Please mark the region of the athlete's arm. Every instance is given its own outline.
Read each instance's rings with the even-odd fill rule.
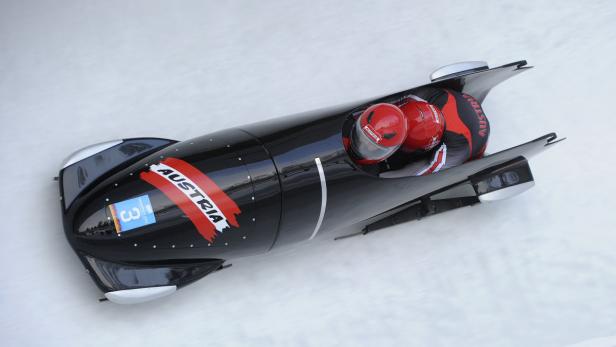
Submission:
[[[437,172],[444,168],[447,163],[447,147],[445,143],[443,143],[425,156],[413,160],[403,167],[399,169],[381,173],[380,176],[384,178],[390,178],[426,175]]]

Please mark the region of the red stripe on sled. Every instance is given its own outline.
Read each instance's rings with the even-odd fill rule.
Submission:
[[[140,178],[158,189],[166,195],[174,204],[178,206],[191,221],[202,236],[211,243],[213,241],[216,235],[216,230],[214,226],[201,211],[177,186],[170,182],[165,178],[153,172],[141,172]]]
[[[236,215],[241,213],[241,211],[235,202],[211,179],[196,168],[183,160],[175,158],[166,158],[161,162],[179,171],[191,180],[212,199],[224,215],[231,226],[239,227],[236,217]]]

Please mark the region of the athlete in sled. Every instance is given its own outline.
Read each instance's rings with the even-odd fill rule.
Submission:
[[[369,222],[362,233],[451,209],[512,196],[531,187],[534,183],[527,158],[557,143],[555,134],[549,134],[516,147],[482,157],[489,134],[489,124],[480,106],[491,87],[529,68],[521,61],[490,69],[482,62],[467,62],[446,66],[433,73],[430,84],[379,98],[225,130],[181,142],[155,138],[136,138],[112,141],[84,148],[67,158],[59,174],[61,208],[66,237],[92,278],[108,300],[119,303],[137,303],[161,297],[224,267],[230,259],[261,253],[362,221]]]
[[[479,102],[467,94],[442,88],[423,87],[392,104],[384,103],[373,105],[352,117],[355,121],[351,129],[345,130],[351,134],[343,139],[345,146],[356,163],[366,166],[377,165],[377,172],[391,171],[380,175],[383,177],[400,177],[414,175],[426,175],[482,157],[486,148],[490,130],[488,120]]]

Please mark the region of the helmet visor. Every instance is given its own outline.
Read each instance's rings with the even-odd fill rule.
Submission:
[[[353,150],[361,159],[372,160],[382,160],[388,157],[400,147],[400,145],[388,147],[384,147],[377,144],[364,133],[360,126],[359,121],[357,121],[354,126],[351,135],[351,146]]]

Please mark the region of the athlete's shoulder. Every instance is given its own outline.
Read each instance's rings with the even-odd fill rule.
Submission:
[[[449,102],[453,100],[464,100],[466,94],[450,89],[433,87],[422,87],[415,91],[415,95],[423,99],[429,103],[434,105],[441,109]]]

